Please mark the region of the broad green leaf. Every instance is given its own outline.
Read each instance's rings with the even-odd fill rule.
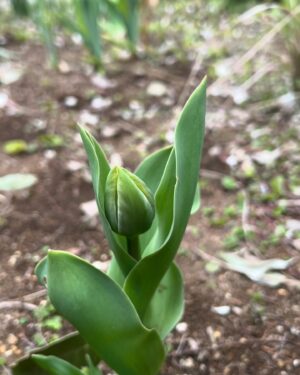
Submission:
[[[91,350],[89,346],[78,333],[72,333],[46,346],[33,351],[31,354],[35,354],[50,355],[58,356],[74,365],[74,366],[79,367],[86,365],[86,355],[89,355],[92,359],[94,363],[98,363],[100,358],[94,354]],[[25,357],[20,359],[17,363],[13,365],[12,370],[12,375],[47,375],[48,373],[40,368],[32,358],[31,355]]]
[[[172,151],[173,147],[168,147],[155,152],[147,157],[143,161],[138,167],[134,173],[143,180],[147,185],[154,195],[155,194],[159,185],[163,175],[169,158]],[[150,239],[152,241],[158,228],[157,219],[156,217],[150,229],[145,233],[140,236],[140,242],[142,250],[143,251],[149,243]]]
[[[127,252],[124,243],[124,237],[118,235],[113,232],[107,220],[104,209],[104,200],[105,184],[110,168],[107,160],[103,151],[97,142],[91,134],[81,127],[79,127],[81,136],[89,161],[93,184],[95,194],[102,226],[110,246],[122,271],[125,277],[130,271],[136,262]]]
[[[149,328],[155,328],[163,340],[172,330],[181,318],[184,310],[184,299],[183,282],[180,270],[178,268],[173,262],[171,266],[163,278],[152,299],[143,319],[143,323]]]
[[[35,354],[36,355],[32,355],[33,362],[34,361],[35,361],[37,365],[51,375],[83,375],[83,373],[77,368],[68,362],[58,357],[54,356],[47,356]]]
[[[121,288],[106,275],[88,263],[73,255],[60,251],[50,251],[48,255],[48,291],[51,302],[57,310],[62,315],[76,327],[82,336],[96,352],[103,359],[117,372],[123,375],[156,375],[164,358],[164,348],[158,334],[155,330],[149,330],[142,324],[134,307]]]
[[[113,255],[112,258],[110,262],[108,272],[107,270],[107,275],[112,278],[113,281],[117,283],[122,288],[125,281],[125,279],[124,275],[122,272],[115,257]]]
[[[40,284],[46,286],[47,282],[48,266],[48,260],[46,255],[40,262],[39,262],[35,268],[35,273],[37,277]]]
[[[172,226],[173,215],[174,197],[174,193],[176,182],[176,164],[175,149],[173,149],[171,153],[159,186],[155,195],[156,213],[158,233],[155,243],[151,242],[150,252],[157,250],[163,243],[167,237],[169,233]]]
[[[155,194],[160,182],[173,147],[171,146],[159,150],[151,154],[142,161],[140,165],[136,168],[135,174],[144,181],[153,194]]]
[[[0,177],[0,191],[13,191],[28,188],[37,183],[38,180],[36,176],[32,174],[26,174],[18,173],[16,174],[10,174]]]
[[[170,265],[177,251],[183,236],[190,214],[195,194],[198,179],[202,146],[204,137],[205,109],[206,79],[201,84],[194,92],[186,104],[181,114],[175,133],[176,181],[174,201],[172,229],[164,243],[156,252],[143,258],[133,269],[127,277],[124,288],[126,293],[134,304],[140,316],[143,317],[146,311],[148,304],[160,282]]]

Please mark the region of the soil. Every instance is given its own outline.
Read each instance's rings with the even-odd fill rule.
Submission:
[[[98,94],[113,99],[113,104],[99,114],[96,110],[90,110],[101,117],[97,125],[89,127],[113,159],[121,160],[124,166],[133,169],[144,155],[167,143],[163,136],[173,118],[172,108],[180,96],[190,70],[189,63],[177,63],[170,67],[150,59],[134,58],[107,65],[106,77],[116,84],[113,88],[99,88],[91,83],[91,74],[85,71],[85,65],[77,63],[78,48],[70,45],[61,52],[61,58],[70,65],[70,73],[63,73],[47,68],[45,52],[41,46],[33,42],[21,44],[11,42],[7,47],[15,52],[24,65],[23,77],[9,86],[10,98],[19,106],[17,114],[11,115],[0,109],[0,144],[13,139],[22,139],[32,143],[42,134],[54,133],[62,136],[65,141],[64,146],[53,150],[42,148],[32,153],[10,156],[1,151],[0,175],[18,172],[29,172],[37,175],[38,183],[23,193],[0,194],[1,202],[0,301],[26,301],[39,306],[45,306],[46,296],[35,293],[42,290],[34,274],[34,267],[48,248],[68,250],[89,260],[107,261],[109,252],[99,224],[92,224],[83,220],[80,204],[93,199],[93,192],[87,171],[85,154],[79,141],[75,123],[81,110],[90,109],[90,99]],[[182,321],[168,339],[170,350],[162,375],[188,374],[263,375],[300,374],[300,291],[284,285],[274,289],[256,284],[240,274],[221,268],[212,273],[208,271],[207,264],[223,248],[223,241],[234,224],[214,226],[201,209],[191,220],[177,260],[185,277],[186,309]],[[41,334],[46,341],[70,329],[66,324],[56,332],[44,326],[32,312],[12,307],[8,309],[0,309],[0,354],[8,365],[37,345],[37,334]],[[217,214],[236,202],[238,191],[225,191],[218,177],[230,172],[222,156],[213,156],[209,151],[214,146],[222,147],[237,138],[235,129],[221,126],[207,132],[203,161],[202,207],[213,207]],[[261,214],[257,210],[250,218],[252,225],[259,221],[260,230],[255,241],[260,242],[274,222],[268,214],[272,208],[266,203]],[[159,97],[149,97],[144,93],[148,85],[157,80],[162,81],[172,92],[170,103]],[[149,119],[144,116],[127,120],[122,118],[121,109],[133,108],[137,99],[145,108],[155,110],[155,116]],[[268,250],[267,257],[288,257],[298,255],[288,244],[280,243]],[[235,108],[233,102],[220,103],[214,98],[209,103],[209,113],[214,112],[221,104],[228,113]],[[63,104],[66,96],[74,96],[79,100],[75,108],[68,108]],[[300,273],[299,267],[293,266],[285,274],[298,279]],[[248,114],[241,131],[247,132],[246,126],[255,120],[256,114]],[[230,313],[221,316],[213,307],[230,306]],[[104,125],[114,130],[114,135],[106,138],[103,134]],[[77,171],[68,167],[70,161],[80,162],[80,167]],[[195,78],[195,82],[200,80],[204,73],[201,69]],[[37,119],[46,125],[42,129],[35,125]],[[299,212],[294,211],[293,218],[299,218]]]

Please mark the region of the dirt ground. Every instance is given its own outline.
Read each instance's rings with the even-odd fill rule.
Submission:
[[[173,109],[181,95],[192,67],[192,62],[179,60],[170,65],[145,55],[137,58],[124,57],[106,64],[105,80],[97,80],[100,76],[89,70],[84,63],[77,63],[79,48],[68,44],[59,52],[68,69],[57,71],[47,68],[44,48],[34,41],[22,43],[8,37],[6,47],[15,53],[17,63],[22,63],[23,74],[20,79],[2,89],[9,93],[11,101],[9,108],[0,108],[0,146],[13,139],[21,139],[32,145],[44,134],[55,134],[62,137],[64,143],[59,147],[42,145],[32,152],[10,155],[0,149],[0,175],[20,172],[36,174],[38,183],[25,191],[0,194],[0,355],[4,375],[5,368],[30,350],[54,339],[70,330],[69,326],[57,319],[34,275],[34,267],[49,248],[66,250],[92,261],[107,262],[109,251],[99,224],[82,213],[81,204],[94,199],[85,156],[76,127],[76,122],[81,119],[101,143],[112,161],[133,169],[146,154],[168,143],[166,133],[174,121]],[[261,199],[257,188],[268,184],[271,179],[279,175],[286,180],[298,174],[300,112],[287,113],[278,106],[264,107],[252,103],[242,107],[229,98],[212,96],[208,97],[207,131],[201,173],[201,209],[191,219],[177,259],[185,277],[186,309],[183,319],[168,339],[169,354],[162,375],[188,374],[263,375],[300,374],[300,298],[298,280],[300,276],[300,267],[296,260],[283,274],[290,280],[276,288],[261,285],[217,263],[219,251],[228,250],[228,238],[234,229],[247,225],[256,234],[247,238],[241,237],[233,247],[235,251],[245,247],[261,259],[300,257],[293,238],[276,235],[275,229],[289,220],[300,221],[299,197],[286,187],[284,196],[278,195],[276,199]],[[227,158],[242,151],[249,155],[271,146],[281,149],[278,163],[270,168],[255,162],[256,176],[248,178],[240,175],[239,165],[231,167]],[[189,94],[206,72],[208,61],[197,71],[188,90]],[[274,213],[280,199],[295,201],[279,215]],[[98,108],[91,106],[93,99],[99,97],[112,100]],[[224,176],[232,176],[237,183],[237,187],[229,188],[224,185]],[[149,87],[153,82],[161,85],[162,92],[151,94]],[[248,214],[239,206],[243,196],[248,198]],[[67,97],[76,97],[76,103],[71,107],[67,105]],[[255,130],[262,133],[256,139],[251,135]],[[268,133],[268,140],[262,139]]]

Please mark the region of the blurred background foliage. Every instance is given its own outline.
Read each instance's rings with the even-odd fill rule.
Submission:
[[[79,39],[89,52],[89,62],[96,68],[103,67],[103,47],[111,45],[126,49],[131,53],[137,53],[141,33],[144,43],[154,39],[157,34],[168,36],[168,24],[164,24],[164,17],[158,23],[148,22],[148,14],[150,10],[155,12],[158,5],[170,6],[170,1],[164,0],[106,0],[10,0],[13,17],[33,22],[38,33],[48,52],[50,62],[53,67],[57,66],[59,60],[58,53],[58,39],[61,35],[73,37],[75,41]],[[293,80],[293,87],[297,92],[300,88],[300,11],[300,0],[282,0],[270,1],[248,0],[244,1],[236,0],[211,0],[206,2],[200,1],[196,7],[201,13],[201,8],[207,8],[209,12],[215,16],[216,24],[223,21],[223,15],[234,18],[228,26],[234,34],[234,24],[241,22],[246,24],[257,18],[263,18],[263,23],[271,27],[265,30],[266,34],[270,33],[270,42],[273,37],[279,39],[289,58],[290,70]],[[202,31],[192,22],[190,26],[179,22],[177,28],[182,32],[178,47],[177,54],[180,58],[180,43],[185,41],[195,47]],[[177,1],[172,4],[180,19],[180,13],[190,6],[184,1]],[[223,53],[221,48],[214,52],[218,55]],[[260,33],[260,37],[268,39],[268,36]],[[223,34],[226,39],[228,30]],[[26,38],[26,31],[21,37]],[[197,18],[196,11],[192,17]]]

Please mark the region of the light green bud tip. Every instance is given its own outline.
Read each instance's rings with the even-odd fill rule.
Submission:
[[[104,203],[105,201],[105,210],[106,216],[114,232],[130,237],[143,233],[149,229],[154,218],[155,212],[154,200],[153,195],[144,182],[135,175],[123,168],[119,167],[114,167],[109,173],[106,181]]]

